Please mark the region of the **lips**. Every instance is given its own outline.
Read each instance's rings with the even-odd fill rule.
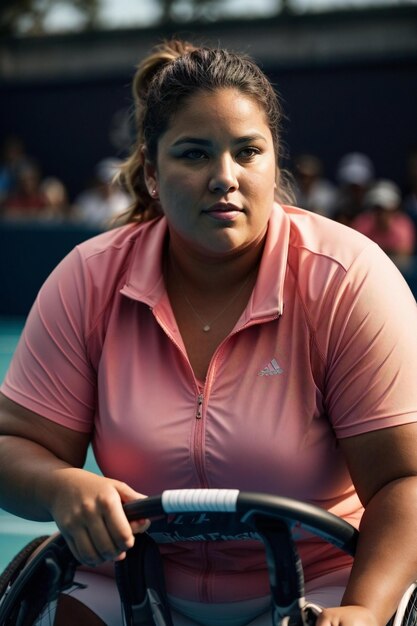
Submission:
[[[231,203],[216,203],[204,211],[204,213],[216,219],[225,220],[230,220],[236,218],[244,210]]]

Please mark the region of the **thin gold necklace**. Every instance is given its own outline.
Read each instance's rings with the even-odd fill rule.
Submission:
[[[179,269],[176,265],[172,264],[174,271],[177,276],[178,282],[179,287],[185,301],[195,316],[200,322],[202,325],[202,330],[205,332],[209,332],[213,324],[232,304],[238,297],[242,292],[245,287],[248,283],[252,275],[254,270],[250,272],[244,281],[236,292],[231,299],[229,299],[227,303],[216,315],[212,320],[208,322],[203,319],[193,305],[189,299],[185,291],[182,281],[182,277],[181,273]]]

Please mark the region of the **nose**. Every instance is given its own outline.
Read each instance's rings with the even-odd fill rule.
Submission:
[[[236,170],[237,166],[233,159],[230,155],[225,155],[214,162],[209,183],[209,190],[214,193],[218,192],[223,193],[229,192],[237,190],[239,186],[237,174]]]

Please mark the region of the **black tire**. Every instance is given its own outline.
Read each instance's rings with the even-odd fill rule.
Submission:
[[[0,576],[0,600],[13,583],[31,556],[35,551],[44,541],[48,539],[47,535],[36,538],[32,540],[22,548],[19,552],[6,567]]]
[[[53,609],[61,592],[71,588],[78,563],[74,558],[61,535],[58,533],[47,538],[41,537],[28,544],[13,560],[2,574],[4,581],[2,594],[0,598],[0,626],[33,626],[39,623],[45,613],[49,614]]]

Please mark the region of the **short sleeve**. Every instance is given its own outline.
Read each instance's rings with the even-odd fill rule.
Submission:
[[[78,249],[74,249],[53,271],[42,287],[28,317],[16,350],[1,388],[5,396],[26,408],[61,425],[80,432],[90,432],[93,426],[95,395],[96,397],[96,375],[88,358],[86,342],[88,319],[88,295],[82,261]]]
[[[326,373],[325,394],[328,412],[337,437],[347,437],[382,428],[413,422],[417,420],[417,308],[415,300],[406,282],[394,264],[376,245],[370,244],[362,252],[344,274],[337,288],[331,295],[330,315],[327,319],[327,327],[322,326],[322,339],[326,336]]]

